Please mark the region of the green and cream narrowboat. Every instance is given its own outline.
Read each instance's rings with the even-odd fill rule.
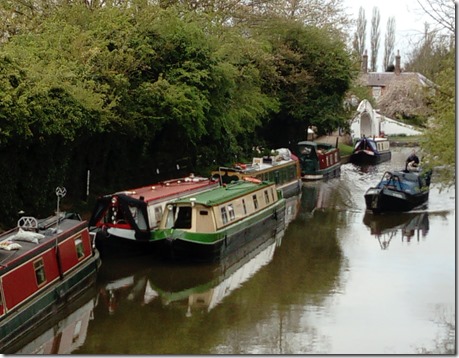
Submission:
[[[274,151],[274,155],[253,158],[251,163],[237,163],[232,167],[221,167],[211,172],[212,178],[227,184],[233,181],[242,180],[246,178],[255,178],[264,181],[275,181],[277,189],[281,190],[284,198],[295,196],[301,193],[301,169],[298,157],[291,153],[290,149],[284,148],[279,148]]]
[[[277,190],[274,182],[255,182],[251,179],[231,183],[212,190],[181,198],[168,203],[158,229],[152,235],[152,241],[163,255],[173,258],[183,258],[201,261],[210,261],[217,260],[244,246],[256,237],[261,235],[266,231],[277,227],[279,222],[284,222],[286,201],[282,196],[281,191]]]

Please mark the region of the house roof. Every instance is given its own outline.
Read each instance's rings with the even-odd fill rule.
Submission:
[[[422,74],[415,72],[402,72],[398,75],[394,72],[369,72],[361,74],[360,78],[361,84],[372,87],[384,87],[389,86],[391,82],[396,81],[403,81],[407,82],[411,80],[414,80],[423,86],[428,87],[433,87],[436,85]]]

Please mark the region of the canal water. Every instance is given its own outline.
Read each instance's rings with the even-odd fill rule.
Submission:
[[[391,161],[379,165],[362,168],[349,164],[344,165],[340,177],[326,182],[304,183],[301,196],[288,200],[288,224],[282,233],[267,233],[263,245],[247,248],[244,252],[216,264],[179,264],[148,256],[103,261],[97,285],[77,309],[66,313],[61,322],[20,349],[20,353],[130,354],[412,354],[420,353],[455,354],[455,188],[442,188],[433,178],[428,206],[414,212],[375,216],[365,211],[364,193],[368,187],[377,183],[385,171],[394,168],[401,169],[411,148],[394,148]]]

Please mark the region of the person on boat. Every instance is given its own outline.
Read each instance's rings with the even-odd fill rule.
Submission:
[[[418,157],[416,154],[415,150],[414,149],[408,158],[407,157],[406,164],[406,170],[409,168],[416,168],[419,166],[419,162],[420,162]]]

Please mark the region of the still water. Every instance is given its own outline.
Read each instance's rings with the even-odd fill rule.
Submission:
[[[267,233],[264,244],[216,264],[180,264],[149,257],[142,257],[103,261],[97,285],[86,297],[78,308],[66,314],[59,323],[20,349],[18,353],[131,354],[382,354],[455,353],[455,188],[442,189],[433,178],[428,208],[409,213],[375,216],[365,212],[364,193],[369,186],[377,183],[387,169],[402,167],[411,148],[394,148],[391,162],[372,167],[362,168],[349,164],[343,165],[341,177],[325,182],[304,185],[302,195],[289,201],[289,224],[279,235]]]

